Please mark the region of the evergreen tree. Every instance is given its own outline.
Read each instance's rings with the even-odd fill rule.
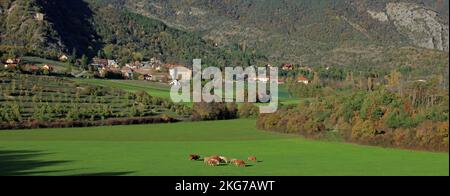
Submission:
[[[68,63],[72,66],[74,66],[76,64],[77,58],[77,52],[75,48],[72,50],[72,54],[71,54],[68,59]]]

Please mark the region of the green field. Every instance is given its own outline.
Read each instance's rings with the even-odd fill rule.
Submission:
[[[36,65],[41,66],[45,64],[48,64],[53,66],[55,72],[61,73],[66,72],[69,67],[70,66],[66,63],[63,63],[63,62],[46,59],[41,58],[37,57],[28,56],[24,56],[23,58],[22,56],[23,63],[27,64],[27,63]]]
[[[447,153],[439,153],[421,152],[361,146],[350,144],[306,140],[299,137],[261,131],[255,129],[255,120],[235,120],[229,121],[194,122],[167,124],[83,128],[61,129],[49,129],[14,131],[0,131],[0,175],[385,175],[449,175],[449,157]],[[261,162],[257,163],[250,163],[249,167],[239,168],[232,166],[221,166],[215,167],[205,166],[202,162],[188,161],[188,156],[191,152],[203,155],[210,155],[219,154],[232,158],[245,159],[250,155],[256,155]]]
[[[82,83],[91,84],[121,89],[126,91],[133,92],[144,91],[155,97],[170,98],[170,86],[166,84],[150,82],[145,81],[129,80],[112,80],[90,79],[76,79],[75,81]],[[292,104],[297,104],[302,100],[300,99],[291,97],[287,91],[284,85],[279,85],[279,97],[280,103],[287,105]]]
[[[144,91],[151,95],[152,96],[164,98],[170,98],[170,87],[168,84],[164,84],[145,81],[127,80],[112,80],[92,79],[76,79],[75,81],[82,83],[98,85],[103,86],[120,89],[130,92],[134,93],[140,91]]]

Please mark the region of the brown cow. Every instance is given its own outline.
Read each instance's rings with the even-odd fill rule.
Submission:
[[[217,155],[213,155],[215,156],[210,156],[210,158],[218,160],[220,163],[228,163],[228,159],[226,157]]]
[[[220,163],[220,161],[216,159],[213,158],[208,160],[208,165],[213,166],[218,166]]]
[[[190,161],[195,160],[199,160],[200,159],[200,155],[192,154],[189,155],[189,160],[192,160]]]
[[[211,158],[212,157],[206,157],[203,159],[205,164],[209,164],[208,163]]]
[[[246,167],[246,165],[245,161],[241,160],[236,160],[232,163],[239,167]]]
[[[210,158],[214,159],[221,160],[220,156],[218,155],[212,155],[214,156],[210,156]]]
[[[220,163],[220,158],[219,158],[215,156],[208,156],[210,157],[206,157],[203,159],[205,164],[207,164],[210,160],[214,159],[219,161]]]
[[[219,157],[222,164],[223,163],[228,164],[229,162],[229,161],[226,157],[222,156]]]
[[[249,155],[248,160],[253,162],[257,162],[257,158],[254,156],[250,156]]]

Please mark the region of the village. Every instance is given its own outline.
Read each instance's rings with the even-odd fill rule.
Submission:
[[[188,66],[180,64],[170,64],[164,63],[160,60],[154,57],[147,61],[134,61],[127,63],[123,66],[120,66],[116,60],[95,57],[90,62],[88,66],[90,71],[93,75],[86,74],[90,72],[85,70],[77,74],[72,74],[72,76],[79,77],[91,77],[108,79],[129,80],[139,80],[162,83],[171,83],[172,79],[173,70],[178,67],[183,67],[187,69],[177,69],[177,75],[192,76],[192,69]],[[27,74],[44,75],[59,74],[55,69],[55,65],[49,63],[39,65],[22,61],[22,58],[7,58],[3,63],[2,67],[6,70],[17,70]],[[311,75],[315,73],[311,67],[305,66],[297,66],[289,63],[285,63],[279,66],[281,73],[277,82],[279,84],[285,84],[287,79],[287,75],[294,75],[297,82],[307,85],[312,82],[312,78],[305,75]],[[58,58],[58,62],[68,64],[69,57],[66,55],[62,55]],[[255,78],[250,78],[255,81],[269,82],[269,78],[267,77],[256,76]],[[268,64],[264,67],[269,68],[273,67],[272,65]],[[80,64],[79,60],[77,60],[76,64]]]
[[[137,80],[142,80],[166,83],[170,81],[169,71],[176,67],[185,67],[184,65],[170,64],[164,64],[155,58],[150,59],[150,61],[136,61],[128,63],[121,67],[115,60],[104,59],[100,58],[93,58],[89,65],[89,71],[93,72],[95,77],[99,78],[112,79]],[[54,68],[57,66],[50,64],[43,64],[41,65],[25,62],[20,58],[8,58],[2,62],[2,66],[5,70],[18,71],[25,73],[40,75],[48,75],[56,72]],[[69,57],[66,55],[61,55],[58,60],[62,63],[68,64]],[[83,77],[88,74],[76,74],[76,77]],[[87,73],[85,70],[80,73]],[[79,59],[76,64],[80,64]]]
[[[19,70],[25,73],[35,73],[33,74],[40,73],[45,75],[49,75],[52,71],[53,73],[53,65],[47,64],[41,65],[43,66],[39,66],[32,64],[21,64],[21,59],[19,58],[8,58],[4,63],[3,68],[4,66],[5,70]]]

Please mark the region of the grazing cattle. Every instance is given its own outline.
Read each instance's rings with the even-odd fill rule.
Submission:
[[[245,161],[241,160],[235,160],[234,163],[236,166],[241,167],[246,167],[246,165]]]
[[[211,158],[212,157],[205,157],[204,159],[204,163],[207,164],[208,164],[208,163]]]
[[[257,162],[257,158],[254,156],[249,156],[248,159],[250,161]]]
[[[190,161],[195,160],[199,160],[200,158],[200,156],[195,154],[190,154],[189,156],[189,160],[192,160]]]
[[[221,159],[220,156],[216,155],[212,155],[214,156],[210,156],[210,158],[220,160]]]
[[[210,158],[218,160],[220,163],[228,163],[228,159],[226,157],[217,155],[213,155],[215,156],[211,156]]]
[[[208,160],[208,165],[213,166],[218,166],[220,163],[220,161],[216,159],[213,158]]]
[[[218,157],[220,158],[220,162],[223,163],[228,164],[229,162],[227,158],[223,156]]]

